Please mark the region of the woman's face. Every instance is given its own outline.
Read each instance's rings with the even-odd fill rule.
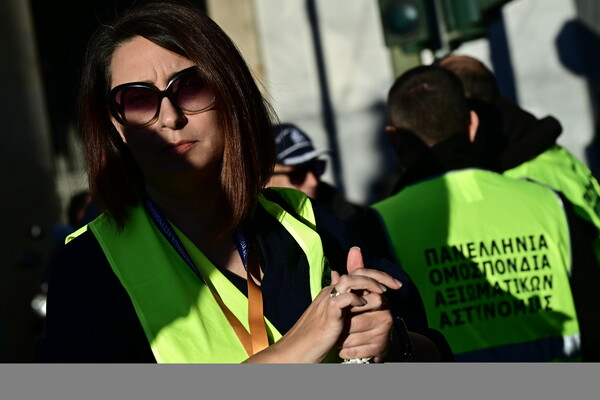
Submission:
[[[224,137],[219,128],[217,111],[213,108],[194,114],[185,114],[173,104],[166,96],[160,100],[160,111],[155,121],[145,127],[128,127],[120,123],[112,116],[112,121],[124,142],[129,148],[142,171],[148,184],[158,191],[171,191],[186,190],[193,183],[203,184],[218,177],[224,146]],[[111,89],[119,85],[134,82],[145,82],[153,85],[160,90],[164,90],[175,74],[194,65],[192,61],[177,54],[169,51],[141,37],[137,37],[117,48],[110,63]]]

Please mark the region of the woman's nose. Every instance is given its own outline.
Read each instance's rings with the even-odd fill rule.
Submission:
[[[186,120],[186,118],[182,111],[175,105],[171,101],[168,97],[164,97],[161,101],[158,120],[162,126],[174,129],[180,128],[182,123]]]

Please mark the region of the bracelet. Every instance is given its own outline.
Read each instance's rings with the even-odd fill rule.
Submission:
[[[370,364],[370,360],[374,357],[369,357],[365,358],[359,358],[345,359],[340,363],[343,364]]]

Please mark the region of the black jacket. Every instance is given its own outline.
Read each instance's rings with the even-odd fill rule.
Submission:
[[[536,157],[554,145],[562,132],[562,127],[557,119],[551,116],[539,119],[506,98],[500,97],[492,103],[485,103],[470,99],[471,108],[479,115],[479,126],[474,144],[482,166],[498,172],[504,172]]]

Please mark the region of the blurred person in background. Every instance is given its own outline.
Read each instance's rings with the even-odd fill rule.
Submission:
[[[36,291],[31,303],[32,308],[39,317],[45,318],[46,314],[48,286],[48,281],[50,273],[60,256],[59,255],[63,249],[65,240],[67,236],[95,218],[98,214],[94,207],[90,205],[90,196],[88,190],[83,190],[72,195],[67,208],[67,222],[56,223],[52,228],[52,238],[54,249],[51,255],[48,263],[43,270],[36,287]]]
[[[469,105],[478,115],[479,125],[473,140],[481,162],[487,167],[508,176],[519,178],[527,178],[548,185],[561,192],[574,204],[576,212],[600,229],[600,185],[590,169],[578,158],[557,142],[558,137],[562,134],[562,127],[559,121],[552,116],[537,118],[513,102],[501,95],[495,75],[481,61],[469,56],[461,55],[449,55],[438,61],[438,65],[455,73],[462,82]],[[600,236],[595,246],[600,249]]]
[[[333,186],[321,179],[327,165],[327,161],[321,157],[331,152],[327,149],[317,149],[313,146],[312,141],[307,134],[295,125],[290,123],[282,123],[274,126],[274,131],[276,147],[276,162],[273,174],[269,181],[268,186],[277,187],[288,187],[300,190],[307,194],[310,198],[315,199],[329,211],[341,219],[347,218],[362,207],[349,201]]]

